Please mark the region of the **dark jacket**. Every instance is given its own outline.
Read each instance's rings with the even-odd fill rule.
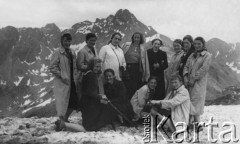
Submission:
[[[83,77],[82,86],[83,86],[82,90],[83,90],[81,102],[82,122],[82,123],[84,127],[87,131],[96,131],[103,127],[104,126],[111,123],[116,119],[116,115],[117,115],[113,108],[108,105],[102,104],[100,101],[99,90],[97,74],[96,74],[91,71],[89,72],[87,72]]]
[[[107,97],[122,113],[130,119],[132,118],[133,114],[133,110],[131,105],[130,102],[126,96],[126,90],[125,86],[122,81],[116,80],[115,79],[113,84],[110,84],[108,83],[104,85],[104,90]]]

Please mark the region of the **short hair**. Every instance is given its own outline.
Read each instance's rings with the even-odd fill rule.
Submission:
[[[179,82],[183,82],[183,81],[182,77],[178,74],[173,74],[170,79],[170,81],[177,80],[179,80]]]
[[[111,43],[113,38],[117,35],[119,35],[122,39],[122,35],[118,32],[114,32],[116,33],[113,33],[109,42],[108,43],[108,44]]]
[[[147,83],[148,83],[152,80],[156,80],[157,83],[158,81],[158,77],[154,76],[150,76],[152,77],[149,77]]]
[[[162,40],[158,38],[152,40],[152,46],[154,42],[158,40],[159,42],[160,40],[160,44],[162,47],[163,43]]]
[[[177,43],[181,45],[182,47],[183,45],[182,40],[180,39],[175,39],[173,42],[173,43]]]
[[[134,35],[139,34],[140,36],[140,44],[143,44],[144,42],[143,34],[139,32],[135,32],[132,36],[131,39],[133,44],[134,42]]]
[[[196,37],[194,40],[194,41],[197,40],[201,41],[203,45],[203,49],[206,49],[205,45],[205,41],[203,37]]]
[[[109,68],[110,69],[106,69],[104,72],[104,76],[107,75],[105,74],[109,72],[112,73],[114,77],[115,75],[115,73],[113,69]]]
[[[87,41],[91,38],[94,37],[92,38],[97,38],[97,36],[93,33],[88,33],[85,38],[86,42]]]
[[[102,63],[102,60],[99,58],[93,57],[95,58],[90,59],[89,62],[88,66],[88,70],[93,70],[94,66],[99,63]]]
[[[66,36],[67,40],[72,40],[72,37],[70,33],[66,33],[62,35],[61,38],[61,44],[63,47],[63,40]]]

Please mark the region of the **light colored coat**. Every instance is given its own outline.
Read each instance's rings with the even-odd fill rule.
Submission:
[[[185,52],[181,51],[178,53],[173,54],[170,60],[169,67],[167,71],[168,72],[168,76],[171,77],[171,75],[177,73],[179,69],[180,61],[181,63],[181,58],[184,53]]]
[[[174,91],[174,94],[172,98],[170,98],[171,94],[171,92],[167,94],[167,95],[164,100],[161,100],[161,104],[163,109],[171,109],[171,118],[174,125],[178,122],[184,122],[187,126],[189,122],[190,104],[191,104],[188,90],[182,84],[182,86],[178,88],[178,89]]]
[[[150,91],[148,87],[148,85],[146,85],[142,86],[139,90],[138,89],[135,93],[130,102],[131,102],[133,109],[134,112],[138,119],[139,117],[140,119],[141,113],[143,109],[146,104],[146,103],[149,98]]]
[[[99,54],[99,58],[102,59],[103,63],[102,69],[103,71],[109,68],[113,69],[115,73],[116,78],[117,80],[121,80],[119,70],[119,66],[127,67],[126,66],[126,64],[124,55],[122,49],[118,47],[116,49],[110,42],[110,44],[103,46],[100,50]]]
[[[169,66],[166,72],[167,86],[167,93],[171,91],[172,87],[171,88],[170,80],[172,75],[179,74],[179,68],[181,61],[181,57],[182,57],[184,53],[182,50],[181,52],[173,54],[173,55],[170,60]]]
[[[142,43],[140,46],[140,51],[142,66],[143,70],[142,81],[147,81],[150,76],[150,72],[148,62],[146,64],[146,59],[147,53],[146,55],[146,50],[143,45]],[[123,53],[126,54],[130,47],[132,43],[130,42],[126,42],[122,47]]]
[[[62,82],[62,79],[66,79],[70,80],[70,63],[64,48],[60,47],[62,48],[60,48],[54,52],[53,56],[52,56],[49,68],[50,72],[55,76],[54,83],[54,89],[53,89],[56,101],[56,108],[58,116],[65,116],[68,106],[70,95],[71,85],[68,85]],[[72,50],[73,58],[73,73],[74,81],[76,85],[77,93],[78,95],[78,84],[79,72],[77,71],[76,62],[76,56],[74,52]]]
[[[183,73],[184,77],[186,74],[188,77],[188,81],[190,81],[194,82],[194,83],[193,87],[189,87],[188,90],[189,88],[190,97],[192,105],[191,108],[191,115],[199,115],[203,114],[204,110],[205,100],[206,96],[207,78],[209,69],[211,62],[211,55],[210,53],[206,51],[202,51],[195,59],[192,53],[191,55],[190,55],[184,68]],[[198,79],[194,78],[196,73],[200,73],[200,78]]]
[[[86,70],[82,68],[84,64],[85,65],[89,65],[88,64],[90,60],[91,59],[95,57],[98,57],[98,54],[96,49],[94,46],[94,50],[96,55],[94,55],[94,53],[89,49],[87,45],[86,45],[78,52],[77,59],[77,68],[82,71],[82,70]]]

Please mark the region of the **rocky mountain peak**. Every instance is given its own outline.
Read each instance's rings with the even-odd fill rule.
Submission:
[[[156,32],[151,26],[147,26],[137,19],[132,13],[127,10],[120,9],[114,15],[110,15],[106,18],[96,18],[96,22],[91,22],[87,20],[74,24],[72,27],[61,32],[57,25],[52,22],[41,28],[19,28],[17,29],[11,26],[0,29],[0,97],[0,109],[3,111],[4,115],[9,115],[9,113],[13,113],[26,116],[34,116],[36,111],[47,110],[45,111],[55,110],[53,93],[52,88],[53,77],[48,70],[49,63],[55,49],[57,49],[60,45],[60,37],[62,33],[68,32],[72,34],[73,39],[72,44],[72,48],[79,51],[85,44],[85,37],[87,33],[91,32],[96,34],[98,38],[96,45],[98,50],[110,40],[111,35],[115,32],[119,32],[123,36],[121,44],[131,41],[131,37],[134,32],[141,32],[146,39],[145,47],[147,48],[151,47],[150,41],[156,36],[162,39],[166,47],[163,49],[167,52],[170,51],[170,47],[172,44],[172,40],[166,36]],[[213,55],[213,61],[210,70],[209,75],[208,94],[207,99],[213,99],[217,97],[217,94],[221,95],[221,90],[231,84],[232,85],[239,83],[239,80],[234,69],[238,68],[240,60],[238,59],[240,52],[240,44],[230,44],[216,38],[214,38],[207,42],[207,48]],[[7,88],[2,91],[3,86]]]
[[[117,11],[115,15],[115,18],[118,19],[122,20],[123,21],[131,21],[138,20],[136,18],[129,10],[125,9],[123,9],[125,10],[121,9]]]
[[[50,24],[46,24],[45,27],[42,28],[42,29],[45,33],[52,34],[60,32],[60,30],[58,26],[54,23],[48,23]]]

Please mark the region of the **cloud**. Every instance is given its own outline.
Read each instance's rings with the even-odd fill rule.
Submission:
[[[194,36],[202,35],[208,39],[214,37],[218,37],[224,40],[232,42],[240,41],[239,39],[240,35],[240,21],[239,17],[240,9],[240,1],[236,0],[190,0],[144,0],[71,0],[65,1],[67,0],[0,0],[0,7],[1,11],[0,16],[1,22],[0,27],[4,27],[8,25],[12,25],[18,27],[40,27],[44,26],[48,23],[55,23],[62,28],[69,28],[76,23],[86,20],[95,21],[96,18],[105,18],[111,14],[115,14],[118,9],[128,9],[142,22],[147,25],[150,25],[159,32],[173,38],[180,38],[187,34],[191,34]]]

